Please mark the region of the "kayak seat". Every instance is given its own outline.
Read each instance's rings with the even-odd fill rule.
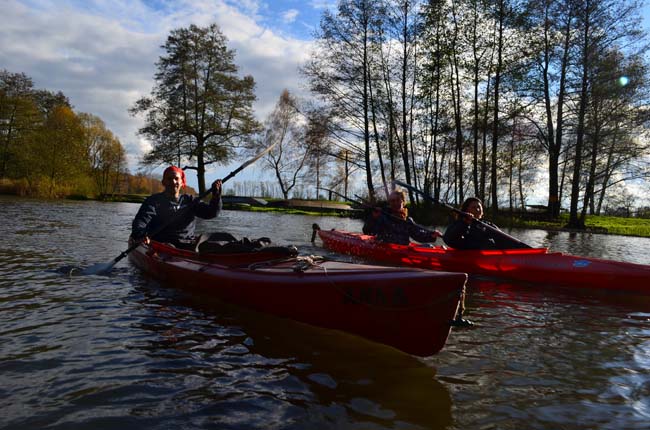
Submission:
[[[280,257],[292,257],[297,255],[299,250],[294,246],[271,246],[272,241],[267,237],[263,237],[255,239],[250,239],[246,237],[238,240],[233,236],[228,233],[217,232],[207,235],[200,236],[196,246],[196,252],[203,254],[224,254],[255,253],[260,252],[271,253]]]

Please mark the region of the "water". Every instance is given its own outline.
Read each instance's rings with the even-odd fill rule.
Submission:
[[[65,265],[84,266],[109,261],[125,249],[130,222],[139,205],[125,203],[53,202],[0,197],[0,411],[0,429],[169,429],[555,429],[647,429],[650,414],[650,301],[645,297],[577,294],[565,290],[479,280],[470,282],[467,304],[470,318],[478,324],[475,329],[453,330],[445,349],[437,356],[419,359],[353,336],[253,313],[193,296],[146,278],[123,259],[109,276],[64,277],[54,271]],[[326,254],[322,248],[309,244],[313,221],[325,228],[360,230],[359,220],[225,211],[218,219],[200,223],[201,231],[227,230],[237,236],[268,236],[281,244],[295,243],[304,254]],[[550,246],[553,250],[648,264],[648,239],[529,231],[510,232],[531,245]]]

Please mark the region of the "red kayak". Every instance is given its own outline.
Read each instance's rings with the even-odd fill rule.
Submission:
[[[434,270],[459,271],[480,275],[523,281],[584,288],[627,291],[639,293],[650,294],[650,266],[645,265],[576,256],[555,252],[549,253],[546,248],[536,248],[501,250],[457,250],[438,246],[432,247],[414,244],[406,245],[393,244],[376,241],[373,236],[334,230],[326,231],[319,229],[318,233],[325,247],[336,252],[392,264],[417,267]]]
[[[247,261],[248,253],[210,259],[188,251],[182,251],[164,244],[153,242],[149,246],[141,245],[128,255],[132,263],[145,272],[170,285],[196,290],[232,304],[322,327],[341,330],[392,346],[405,352],[420,356],[429,356],[442,349],[450,332],[450,321],[455,318],[467,277],[464,273],[435,272],[421,269],[372,266],[320,260],[307,257],[296,257],[258,262]],[[225,258],[227,265],[218,262],[218,258]],[[240,263],[237,267],[233,263],[236,258]]]

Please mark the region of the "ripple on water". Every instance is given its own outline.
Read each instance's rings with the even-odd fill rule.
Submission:
[[[472,329],[454,330],[445,349],[439,355],[421,360],[352,336],[252,313],[168,288],[143,276],[124,260],[107,276],[64,277],[54,271],[63,265],[86,266],[111,260],[125,249],[130,221],[139,205],[90,202],[46,202],[19,200],[1,201],[0,288],[0,397],[2,404],[1,428],[39,429],[112,428],[130,429],[207,428],[252,429],[389,429],[468,429],[472,428],[529,429],[646,428],[649,418],[650,318],[648,300],[591,297],[545,288],[499,283],[468,285],[468,317],[478,324]],[[325,228],[360,229],[361,221],[335,218],[287,216],[226,211],[219,219],[199,223],[202,228],[251,237],[271,236],[276,242],[297,244],[303,252],[326,254],[319,244],[309,244],[313,221]],[[625,239],[625,246],[617,246],[615,237],[574,240],[567,235],[518,231],[526,242],[549,245],[562,252],[602,252],[593,256],[616,255],[626,249],[631,258],[643,258],[648,241]]]

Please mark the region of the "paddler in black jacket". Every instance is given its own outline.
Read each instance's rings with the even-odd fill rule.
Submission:
[[[490,222],[482,219],[484,214],[481,200],[474,197],[470,197],[465,200],[461,206],[460,211],[466,214],[457,214],[457,219],[447,227],[443,236],[445,243],[455,249],[468,250],[493,249],[503,249],[512,247],[502,243],[502,239],[497,226]],[[474,222],[481,219],[480,223]],[[481,224],[489,226],[489,228]]]
[[[411,237],[420,243],[435,242],[437,238],[442,236],[441,232],[435,231],[431,232],[415,224],[412,218],[408,216],[408,209],[404,206],[406,199],[405,191],[395,190],[390,193],[388,200],[388,208],[383,209],[379,207],[374,208],[363,227],[364,234],[375,235],[379,241],[405,245],[409,245]]]
[[[180,248],[193,248],[195,244],[195,231],[196,217],[207,219],[215,218],[222,208],[221,192],[222,184],[220,179],[214,181],[212,185],[212,198],[208,204],[188,194],[181,194],[182,188],[186,186],[185,171],[175,166],[171,166],[164,170],[162,182],[165,189],[163,192],[151,195],[142,204],[132,223],[131,241],[141,241],[148,244],[151,239],[161,242],[169,243]],[[167,225],[162,231],[157,232],[161,227]]]

